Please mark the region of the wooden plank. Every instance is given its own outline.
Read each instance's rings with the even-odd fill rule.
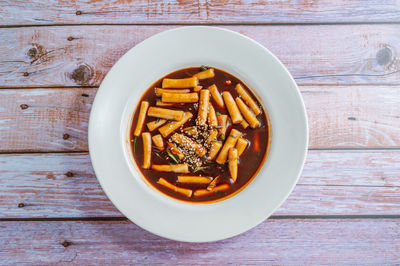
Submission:
[[[313,26],[226,26],[226,28],[239,32],[256,40],[276,54],[287,67],[299,84],[398,84],[400,79],[399,71],[400,65],[396,56],[400,49],[400,40],[399,27],[395,25],[315,25]],[[0,30],[0,49],[2,56],[0,63],[0,87],[41,86],[98,86],[107,72],[120,56],[139,42],[154,34],[177,26],[65,26],[63,27],[36,27],[4,28]]]
[[[37,25],[60,24],[122,24],[139,23],[144,24],[177,23],[181,24],[198,23],[315,23],[328,22],[332,23],[357,22],[400,22],[400,5],[392,0],[379,1],[373,0],[344,2],[340,1],[318,1],[314,2],[300,1],[253,1],[249,0],[235,1],[224,1],[220,0],[208,1],[204,0],[194,1],[170,1],[166,0],[152,1],[139,0],[133,1],[108,1],[104,0],[88,1],[65,1],[61,4],[57,1],[44,1],[35,0],[27,2],[20,0],[5,0],[0,3],[0,25]]]
[[[292,194],[283,206],[274,215],[400,215],[400,151],[391,150],[379,151],[315,151],[309,152],[303,175]],[[44,154],[6,154],[0,155],[0,218],[84,217],[120,217],[121,215],[106,198],[95,176],[87,153],[79,153],[55,154],[48,153]]]
[[[321,148],[382,147],[393,148],[400,147],[400,95],[396,86],[300,86],[307,109],[309,121],[310,135],[310,148]],[[0,89],[0,96],[0,152],[22,152],[75,151],[87,151],[87,129],[91,105],[97,89],[93,88],[80,89],[76,88],[57,88],[53,89]]]
[[[4,152],[37,151],[88,151],[87,136],[87,132],[90,112],[96,89],[77,89],[42,89],[0,90],[0,150]]]
[[[93,222],[70,221],[66,222],[0,222],[2,233],[0,237],[2,263],[9,265],[30,263],[37,264],[58,264],[70,263],[82,265],[93,264],[128,264],[153,265],[158,264],[193,265],[208,263],[215,265],[235,264],[244,265],[252,264],[261,265],[297,265],[314,264],[319,265],[342,264],[358,265],[367,263],[373,265],[397,264],[400,259],[400,219],[393,219],[269,219],[250,231],[230,239],[208,243],[188,243],[166,240],[145,231],[132,223],[123,221]]]
[[[310,132],[309,139],[309,148],[329,148],[333,147],[338,148],[365,147],[375,148],[384,147],[400,147],[400,94],[397,86],[390,87],[386,86],[340,86],[336,87],[326,86],[302,86],[300,87],[307,111]]]
[[[119,212],[108,199],[103,192],[96,178],[92,168],[89,156],[87,153],[82,154],[78,153],[62,154],[20,154],[0,155],[0,183],[3,190],[8,192],[4,194],[0,194],[0,200],[1,218],[12,217],[16,218],[69,217],[112,216],[122,216]]]

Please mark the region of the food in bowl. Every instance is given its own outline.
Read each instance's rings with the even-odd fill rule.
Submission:
[[[270,142],[270,127],[267,114],[255,95],[243,82],[234,76],[222,70],[215,68],[203,66],[181,69],[164,76],[149,87],[143,95],[133,115],[130,133],[130,148],[132,155],[144,178],[148,183],[159,191],[173,198],[189,202],[213,202],[225,199],[238,193],[255,177],[265,161]]]

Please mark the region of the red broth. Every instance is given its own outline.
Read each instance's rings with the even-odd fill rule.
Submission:
[[[238,160],[238,176],[236,182],[232,181],[228,167],[228,163],[222,164],[215,163],[215,158],[211,161],[203,159],[202,168],[196,167],[190,167],[190,174],[180,174],[168,172],[159,172],[151,169],[143,169],[142,164],[144,159],[142,136],[134,137],[134,132],[139,116],[140,102],[134,113],[130,133],[130,143],[132,146],[132,154],[135,161],[148,183],[164,194],[176,199],[189,202],[212,202],[221,200],[236,194],[240,191],[255,177],[265,161],[270,141],[270,128],[266,111],[250,89],[241,81],[232,75],[222,70],[214,68],[215,77],[198,81],[199,85],[206,89],[212,84],[216,85],[220,93],[224,91],[228,91],[232,94],[233,98],[240,97],[235,88],[236,84],[240,83],[256,102],[262,112],[257,117],[260,124],[258,128],[253,129],[250,126],[245,130],[241,124],[232,125],[229,121],[225,140],[220,136],[216,139],[224,143],[233,127],[242,133],[242,138],[246,139],[249,143],[247,147]],[[194,191],[207,188],[208,184],[197,184],[179,183],[177,179],[177,175],[192,175],[205,176],[214,178],[220,176],[217,185],[225,184],[229,184],[229,189],[222,191],[216,191],[210,194],[202,196],[193,196],[189,197],[179,193],[158,183],[159,179],[163,178],[173,185]],[[178,70],[163,77],[148,88],[141,98],[141,101],[148,101],[150,106],[156,106],[156,101],[162,98],[155,95],[155,88],[162,88],[162,79],[167,78],[177,79],[191,77],[205,68],[196,67],[189,68]],[[165,148],[168,148],[167,142],[175,132],[188,136],[183,129],[196,126],[197,109],[194,103],[179,103],[172,106],[160,108],[188,111],[192,113],[193,117],[181,127],[172,133],[167,138],[163,138]],[[177,164],[166,151],[161,152],[154,148],[154,142],[152,145],[151,164]],[[225,109],[219,108],[210,94],[210,102],[213,106],[217,114],[226,114],[230,117],[225,105]],[[146,116],[142,132],[149,132],[146,124],[158,118]],[[151,132],[152,136],[159,134],[158,129]]]

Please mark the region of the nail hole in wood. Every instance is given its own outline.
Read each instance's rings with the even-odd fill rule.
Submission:
[[[20,107],[22,110],[27,109],[29,106],[26,104],[21,104]]]
[[[67,247],[71,245],[72,243],[68,241],[64,240],[66,241],[64,241],[60,244],[65,247]]]
[[[18,206],[18,208],[22,208],[26,206],[25,205],[24,203],[19,203]]]
[[[64,134],[63,135],[63,139],[65,140],[69,139],[70,135],[66,133]]]
[[[89,95],[85,93],[82,93],[81,96],[85,97],[89,97]]]
[[[72,177],[75,175],[70,171],[68,171],[65,175],[68,177]]]
[[[357,119],[354,117],[348,117],[348,121],[349,120],[355,121]]]
[[[81,15],[82,13],[82,11],[78,10],[77,12],[76,10],[76,15]]]
[[[26,77],[30,75],[29,74],[28,72],[24,72],[23,75],[24,76]]]
[[[70,36],[66,39],[69,41],[71,41],[75,39],[71,36]]]

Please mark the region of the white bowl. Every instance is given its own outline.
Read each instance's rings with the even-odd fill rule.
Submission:
[[[146,230],[163,237],[180,241],[197,242],[215,241],[237,235],[252,228],[266,219],[283,203],[294,187],[302,170],[307,151],[308,135],[307,119],[304,105],[298,89],[292,77],[279,60],[265,48],[253,40],[235,32],[220,28],[203,26],[177,28],[160,33],[149,38],[129,50],[112,68],[104,79],[98,91],[91,111],[89,127],[89,147],[91,160],[97,177],[104,191],[116,207],[129,219]],[[269,154],[261,170],[251,183],[242,191],[234,196],[219,202],[207,204],[195,204],[179,201],[164,195],[145,183],[128,149],[129,129],[132,115],[142,95],[151,84],[168,73],[178,69],[201,65],[208,65],[227,71],[240,79],[257,94],[269,116],[272,129],[272,140]]]

